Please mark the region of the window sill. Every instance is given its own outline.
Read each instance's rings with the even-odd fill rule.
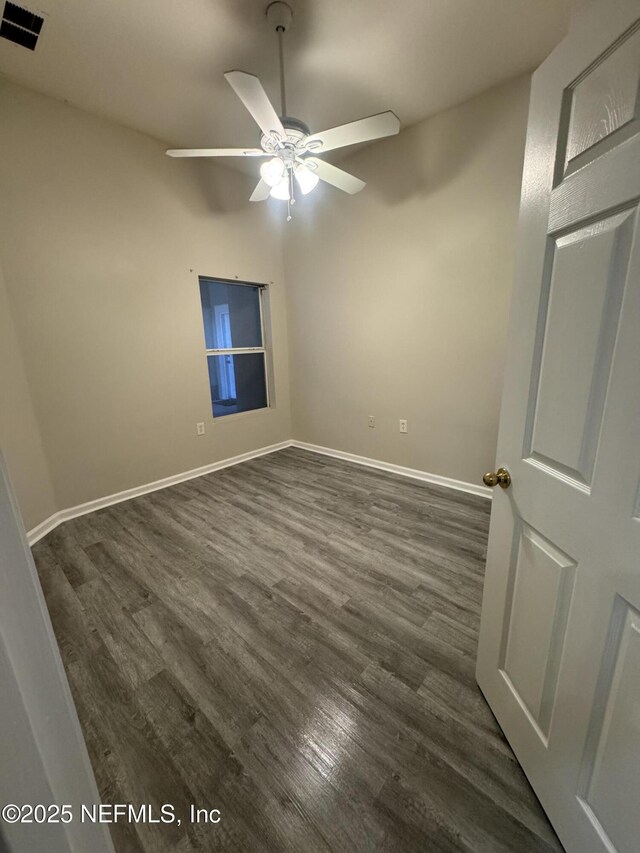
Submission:
[[[268,406],[258,409],[253,409],[248,411],[240,412],[222,416],[212,417],[211,419],[214,425],[231,421],[252,416],[263,416],[268,413],[274,411],[275,407],[273,406]]]

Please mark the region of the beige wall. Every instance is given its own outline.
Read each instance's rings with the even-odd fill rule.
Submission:
[[[353,198],[324,187],[298,203],[285,246],[290,334],[294,438],[475,483],[494,464],[508,312],[514,264],[514,248],[527,115],[529,77],[516,79],[346,158],[338,164],[369,182],[366,190]],[[399,434],[399,418],[409,419],[409,434]],[[367,415],[376,417],[376,429],[367,429]]]
[[[21,351],[16,334],[8,301],[2,269],[0,267],[0,448],[7,461],[10,474],[26,527],[30,528],[56,511],[52,484],[25,372]]]
[[[163,143],[0,80],[0,254],[12,313],[50,469],[58,510],[291,437],[285,302],[279,224],[264,206],[247,202],[254,180],[226,169],[166,158]],[[275,409],[212,422],[197,279],[198,274],[269,282],[275,369]],[[41,451],[29,449],[26,435],[18,440],[14,429],[6,450],[29,527],[49,515],[51,497],[42,468]],[[206,436],[196,437],[197,421],[206,421]],[[17,421],[29,407],[21,402],[13,416]],[[8,322],[8,310],[2,305],[2,323]]]
[[[0,79],[0,255],[7,292],[0,288],[2,338],[0,435],[28,528],[59,510],[292,437],[476,483],[494,460],[529,84],[523,77],[350,156],[342,164],[370,183],[364,193],[349,198],[326,186],[299,202],[282,244],[281,205],[249,205],[252,179],[220,167],[166,158],[161,143]],[[270,282],[276,408],[212,422],[197,282],[197,274]],[[292,368],[293,428],[290,419],[288,363]],[[398,418],[409,420],[409,435],[399,435]],[[194,424],[206,421],[207,435],[197,438]],[[376,430],[367,428],[367,415],[376,416]],[[287,310],[292,358],[287,353]],[[288,291],[285,305],[283,247]]]

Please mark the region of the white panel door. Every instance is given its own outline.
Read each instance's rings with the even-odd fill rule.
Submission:
[[[70,805],[73,818],[70,822],[59,814],[57,823],[39,822],[35,814],[29,821],[11,823],[0,818],[0,850],[17,853],[115,853],[107,825],[80,820],[81,807],[99,804],[100,798],[41,587],[0,449],[0,805]]]
[[[511,473],[511,486],[494,494],[477,668],[478,682],[568,852],[573,853],[638,853],[640,847],[640,3],[636,0],[597,3],[577,22],[569,36],[534,75],[519,226],[519,247],[497,461]]]

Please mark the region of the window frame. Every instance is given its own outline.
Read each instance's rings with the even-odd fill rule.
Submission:
[[[211,401],[211,416],[214,423],[223,419],[263,412],[271,408],[271,393],[269,377],[270,372],[268,360],[270,353],[266,344],[264,300],[269,284],[202,275],[198,275],[198,292],[200,296],[201,284],[205,282],[242,286],[257,288],[259,308],[261,347],[238,347],[209,349],[206,345],[206,336],[204,326],[204,315],[202,318],[206,360],[211,356],[254,354],[262,353],[264,370],[266,405],[262,407],[229,414],[216,416],[213,411],[213,401]],[[203,312],[202,304],[200,304],[201,316]]]

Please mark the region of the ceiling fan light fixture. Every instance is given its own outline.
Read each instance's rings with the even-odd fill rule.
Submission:
[[[310,193],[317,185],[319,181],[318,175],[313,172],[303,163],[299,163],[295,168],[294,174],[301,191],[303,195]]]
[[[387,137],[399,133],[400,120],[389,110],[318,132],[311,133],[305,122],[288,114],[286,103],[284,48],[284,35],[290,27],[293,13],[289,5],[281,0],[275,0],[267,6],[266,18],[278,37],[281,108],[277,113],[257,76],[238,69],[225,72],[224,77],[248,111],[261,131],[260,148],[171,149],[166,152],[170,157],[256,157],[265,158],[260,170],[261,178],[250,197],[251,202],[265,201],[269,196],[287,202],[287,221],[291,220],[291,209],[296,200],[297,187],[304,196],[314,190],[319,181],[329,184],[346,193],[355,194],[366,186],[365,182],[316,156],[334,150]]]
[[[275,157],[261,165],[260,172],[262,179],[271,187],[276,187],[282,180],[285,169],[284,162],[279,158]]]
[[[288,174],[283,176],[279,182],[274,186],[272,188],[270,192],[271,197],[285,201],[290,201],[290,183]]]

